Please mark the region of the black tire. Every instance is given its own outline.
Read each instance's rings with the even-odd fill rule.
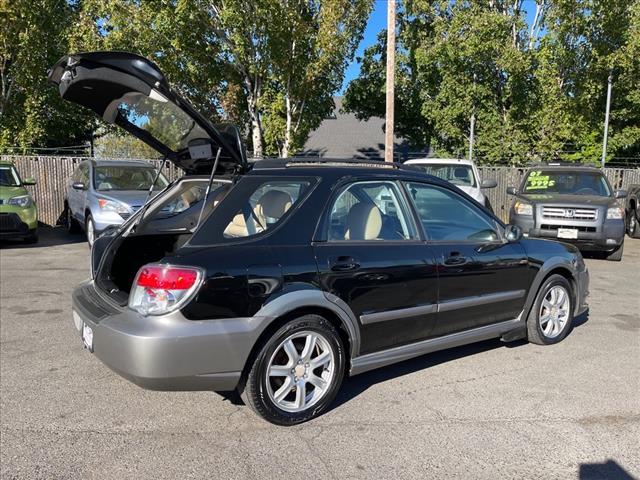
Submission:
[[[564,277],[557,274],[552,274],[542,283],[527,319],[527,330],[528,340],[533,343],[541,345],[549,345],[557,343],[561,341],[565,338],[571,327],[575,305],[575,298],[573,290],[568,280]],[[559,332],[552,336],[545,334],[544,330],[541,324],[540,314],[542,310],[542,306],[543,302],[551,290],[555,286],[562,287],[567,292],[569,301],[568,317],[565,324]]]
[[[67,203],[66,208],[66,225],[67,231],[71,234],[76,234],[80,233],[80,226],[73,216],[70,208]]]
[[[612,252],[607,255],[606,259],[609,261],[621,261],[623,256],[624,242],[621,245]]]
[[[488,197],[485,196],[484,205],[487,210],[493,214],[494,213],[495,213],[488,198]]]
[[[345,369],[345,350],[340,336],[335,327],[323,317],[312,314],[308,314],[290,321],[280,328],[265,341],[255,358],[249,366],[244,385],[240,393],[243,400],[255,413],[269,422],[279,425],[288,426],[305,422],[318,416],[324,412],[334,399],[342,383]],[[334,354],[333,376],[325,392],[316,403],[299,412],[289,412],[279,407],[272,399],[268,390],[266,373],[271,359],[284,341],[291,336],[304,331],[310,331],[322,335],[328,343]],[[294,395],[295,387],[293,387],[290,394]]]
[[[632,238],[640,238],[640,220],[638,217],[638,212],[635,208],[627,211],[627,234]]]
[[[26,238],[25,236],[24,242],[27,244],[33,244],[37,243],[39,238],[37,229],[34,229]]]

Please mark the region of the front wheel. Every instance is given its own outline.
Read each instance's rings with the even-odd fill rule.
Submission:
[[[640,223],[638,219],[637,212],[635,209],[628,211],[627,218],[627,232],[630,238],[640,238]]]
[[[323,413],[334,399],[343,380],[345,361],[345,353],[341,338],[334,326],[321,316],[311,314],[302,316],[289,322],[276,331],[264,344],[250,367],[242,395],[243,400],[260,416],[272,423],[280,425],[293,425],[307,421]]]
[[[536,344],[547,345],[558,343],[565,338],[570,328],[573,318],[574,303],[572,287],[567,279],[560,275],[555,274],[548,277],[540,288],[527,320],[527,331],[529,341]]]
[[[614,251],[607,255],[606,259],[610,261],[621,261],[623,256],[624,243],[623,243],[618,247],[614,250]]]
[[[90,214],[87,216],[85,229],[87,240],[90,248],[91,246],[92,248],[94,241],[95,243],[96,236],[95,225],[91,215]]]

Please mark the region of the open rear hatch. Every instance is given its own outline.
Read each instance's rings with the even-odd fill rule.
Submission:
[[[107,123],[117,125],[158,151],[163,157],[174,163],[188,174],[203,176],[182,179],[143,208],[120,229],[110,229],[94,243],[92,251],[92,273],[97,286],[119,304],[125,306],[136,273],[143,264],[159,261],[176,253],[188,240],[197,228],[201,218],[205,218],[231,187],[229,177],[245,173],[248,169],[245,149],[237,128],[232,125],[215,125],[201,115],[185,100],[172,90],[160,69],[152,62],[135,54],[124,52],[90,52],[64,56],[50,69],[49,80],[57,87],[62,98],[91,109]],[[217,178],[225,176],[212,185],[214,172]]]
[[[216,155],[221,150],[216,174],[244,173],[247,169],[246,153],[237,128],[232,125],[215,125],[201,115],[185,100],[172,90],[160,69],[152,62],[140,56],[125,52],[90,52],[64,56],[52,67],[48,79],[56,85],[62,98],[91,109],[107,123],[118,125],[156,150],[162,155],[190,174],[209,174],[214,164]]]

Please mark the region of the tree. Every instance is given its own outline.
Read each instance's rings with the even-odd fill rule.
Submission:
[[[94,124],[93,115],[79,113],[66,102],[61,101],[56,91],[47,82],[47,70],[66,52],[68,44],[65,29],[73,22],[76,12],[68,2],[56,0],[0,0],[0,148],[18,146],[24,149],[34,145],[44,145],[51,147],[85,143],[90,137]]]
[[[609,144],[612,155],[640,158],[640,109],[637,80],[640,69],[638,65],[640,0],[536,0],[535,5],[520,0],[476,2],[439,0],[406,0],[400,19],[401,61],[399,69],[408,73],[416,102],[397,100],[396,118],[411,119],[424,127],[424,132],[397,124],[398,131],[416,144],[426,141],[439,152],[446,155],[464,155],[468,146],[470,117],[476,117],[476,156],[483,163],[512,163],[555,159],[595,161],[601,144],[607,77],[613,72],[614,86]],[[384,84],[382,38],[367,50],[361,62],[361,76],[348,86],[345,105],[361,117],[383,114],[380,93]],[[534,9],[530,25],[525,22],[524,7]]]

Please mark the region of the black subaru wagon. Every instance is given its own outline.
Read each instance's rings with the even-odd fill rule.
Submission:
[[[328,408],[345,377],[441,349],[495,337],[508,341],[524,338],[539,344],[554,344],[567,336],[573,317],[587,309],[588,273],[578,249],[561,243],[521,238],[520,228],[505,225],[475,201],[445,181],[397,164],[295,159],[263,160],[250,165],[235,130],[211,124],[173,91],[154,63],[128,53],[100,52],[65,56],[49,74],[63,98],[87,107],[146,142],[188,173],[146,204],[122,226],[104,232],[92,248],[92,277],[73,292],[73,321],[86,347],[115,371],[139,385],[150,389],[240,391],[246,403],[269,422],[288,425],[310,420]]]

